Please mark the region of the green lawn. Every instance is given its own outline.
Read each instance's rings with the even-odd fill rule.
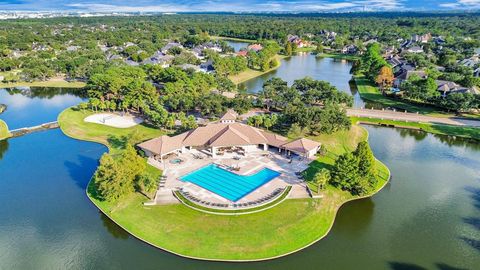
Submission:
[[[210,36],[211,39],[218,40],[225,40],[236,41],[240,42],[253,43],[257,42],[257,40],[246,39],[238,38],[229,37],[217,36]]]
[[[264,205],[256,207],[245,209],[216,209],[203,206],[193,202],[184,197],[179,191],[175,191],[175,195],[185,204],[201,211],[207,211],[212,213],[223,214],[238,214],[243,213],[245,214],[262,210],[277,204],[286,198],[291,190],[292,186],[287,186],[286,188],[280,196],[274,200]]]
[[[480,140],[480,128],[470,127],[464,127],[458,126],[446,125],[427,123],[419,123],[399,121],[368,118],[351,117],[353,122],[366,123],[378,125],[392,126],[397,127],[403,128],[416,129],[435,134],[446,135],[460,137],[469,139]]]
[[[109,147],[110,151],[115,152],[120,150],[124,147],[126,142],[129,137],[133,137],[133,139],[136,143],[162,135],[166,133],[158,129],[143,124],[128,128],[116,128],[98,124],[85,122],[84,119],[88,116],[95,113],[89,110],[81,111],[72,107],[65,110],[59,115],[58,119],[60,127],[65,134],[71,137],[78,139],[101,143]]]
[[[331,187],[322,192],[323,198],[317,199],[288,199],[270,209],[257,213],[228,216],[203,213],[181,204],[154,206],[143,205],[148,199],[143,195],[135,193],[117,203],[96,200],[94,185],[90,182],[87,193],[93,203],[114,221],[135,236],[153,245],[181,255],[205,259],[226,260],[258,260],[288,254],[313,243],[326,235],[332,226],[337,211],[342,204],[356,198],[348,193]],[[136,131],[145,139],[160,135],[162,132],[143,126],[127,129],[119,129],[83,122],[84,117],[92,113],[67,109],[58,117],[62,131],[72,137],[106,144],[114,152],[121,148],[110,139],[129,135]],[[366,130],[358,126],[353,126],[352,131],[341,134],[325,135],[315,137],[334,149],[349,149],[367,136]],[[386,182],[388,176],[380,181],[378,191]],[[156,171],[151,166],[149,170]]]
[[[236,75],[232,75],[228,77],[234,84],[239,84],[241,83],[249,80],[267,73],[279,68],[281,65],[281,59],[286,58],[286,56],[280,55],[275,56],[277,57],[279,64],[275,67],[266,71],[255,70],[248,68],[247,69],[247,70],[240,73]]]
[[[360,58],[360,57],[356,55],[352,55],[339,53],[320,53],[322,54],[317,54],[317,57],[331,58],[338,59],[343,59],[352,61],[361,59]]]
[[[306,170],[305,179],[308,185],[314,194],[317,192],[317,185],[311,181],[316,173],[322,168],[331,169],[337,157],[346,152],[355,150],[358,143],[368,139],[368,132],[362,127],[354,124],[349,131],[340,131],[330,135],[324,134],[314,137],[309,138],[315,140],[322,142],[327,148],[327,154],[324,156],[319,156],[315,161],[311,163],[309,168]],[[389,176],[388,168],[384,164],[377,160],[377,170],[379,173],[379,185],[383,185]],[[333,187],[329,187],[329,189],[334,189]]]
[[[11,136],[11,133],[10,135],[9,130],[7,125],[1,118],[0,121],[0,140],[5,139]]]
[[[74,81],[76,82],[58,81],[36,81],[34,82],[24,82],[6,83],[0,82],[0,88],[4,88],[23,87],[53,87],[72,88],[81,88],[85,87],[85,83],[84,82],[80,82]]]

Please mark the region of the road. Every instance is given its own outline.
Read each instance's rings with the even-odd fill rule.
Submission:
[[[438,124],[442,124],[460,126],[465,126],[480,127],[480,120],[472,120],[453,117],[437,117],[421,115],[422,114],[399,112],[400,111],[383,110],[357,109],[347,109],[347,116],[359,117],[376,118],[388,120],[392,120],[412,122],[429,123]]]

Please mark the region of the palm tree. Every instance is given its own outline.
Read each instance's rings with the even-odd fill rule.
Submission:
[[[321,192],[319,191],[323,189],[324,189],[326,185],[330,179],[330,174],[329,170],[323,168],[318,172],[316,173],[314,177],[314,181],[317,186],[317,193]]]

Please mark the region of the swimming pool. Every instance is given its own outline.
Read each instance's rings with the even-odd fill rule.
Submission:
[[[181,177],[181,181],[190,182],[203,188],[219,195],[231,201],[235,202],[239,200],[256,189],[280,175],[280,173],[269,168],[265,168],[251,175],[239,175],[221,168],[214,164],[210,164]]]

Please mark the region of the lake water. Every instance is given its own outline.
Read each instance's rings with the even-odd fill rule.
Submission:
[[[159,250],[134,239],[98,211],[85,195],[85,188],[97,165],[99,157],[107,150],[103,145],[71,139],[63,135],[60,130],[48,130],[0,142],[0,269],[252,269],[395,269],[478,269],[480,256],[480,145],[446,137],[441,137],[419,132],[391,128],[367,127],[370,133],[369,140],[376,157],[385,162],[392,171],[393,179],[381,192],[372,198],[351,202],[341,208],[332,230],[326,238],[301,252],[273,261],[243,264],[203,262],[181,258]],[[25,123],[38,122],[39,113],[34,113]],[[59,106],[52,106],[52,112],[46,106],[41,114],[53,114]],[[27,111],[37,112],[37,108],[25,107]],[[64,99],[63,106],[69,105],[70,99]]]
[[[66,108],[79,103],[84,99],[77,93],[81,90],[76,90],[56,88],[23,88],[21,89],[0,89],[0,104],[7,104],[7,110],[0,115],[0,119],[3,119],[8,125],[9,129],[13,129],[33,126],[56,120],[59,113]]]
[[[295,80],[301,79],[306,77],[310,77],[314,79],[327,81],[333,85],[339,90],[351,94],[354,98],[354,107],[364,107],[365,103],[357,92],[355,87],[351,87],[349,82],[352,77],[350,73],[352,62],[345,60],[329,58],[318,58],[315,54],[306,53],[298,53],[293,56],[281,59],[281,64],[277,69],[260,76],[239,84],[239,89],[252,93],[258,93],[263,88],[263,84],[268,80],[274,77],[278,77],[288,82],[288,85],[292,85]],[[248,43],[232,41],[228,41],[229,45],[235,48],[235,50],[248,46]]]
[[[248,45],[250,45],[250,43],[244,42],[235,41],[231,40],[225,40],[228,45],[234,48],[234,51],[237,52],[241,50],[242,49],[247,48]]]

